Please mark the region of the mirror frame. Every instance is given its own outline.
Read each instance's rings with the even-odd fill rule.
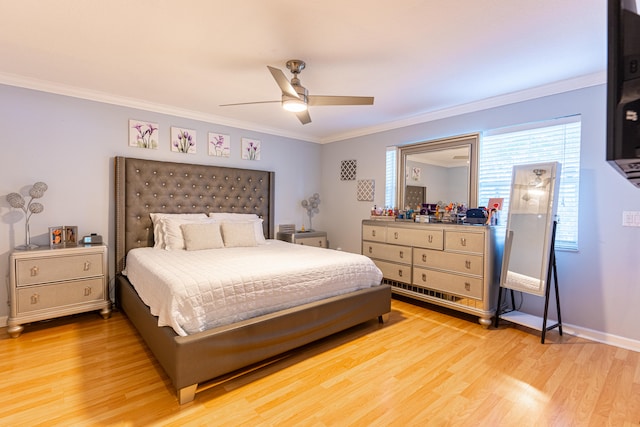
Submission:
[[[396,183],[396,206],[401,207],[405,198],[406,178],[406,160],[408,155],[435,151],[439,151],[453,148],[468,147],[469,151],[468,192],[467,208],[473,208],[477,207],[478,199],[478,154],[480,134],[478,133],[469,134],[422,142],[398,147],[397,166],[398,173]]]

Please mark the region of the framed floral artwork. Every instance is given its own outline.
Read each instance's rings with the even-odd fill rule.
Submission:
[[[196,154],[196,131],[194,130],[187,129],[175,127],[171,127],[171,151],[176,152],[183,153]]]
[[[134,120],[129,120],[129,146],[134,147],[152,149],[158,149],[158,124],[144,121]]]
[[[211,156],[226,157],[230,157],[230,136],[228,135],[221,134],[210,132],[208,134],[208,154]]]
[[[241,138],[241,147],[242,151],[241,158],[247,160],[260,160],[261,154],[261,141],[259,140],[247,138]]]

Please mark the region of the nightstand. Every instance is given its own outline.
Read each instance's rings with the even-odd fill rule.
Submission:
[[[298,231],[294,232],[278,232],[276,236],[277,239],[292,243],[327,248],[327,233],[323,231]]]
[[[111,304],[108,294],[107,265],[107,247],[103,245],[95,245],[54,249],[44,248],[13,252],[10,256],[10,281],[9,285],[10,309],[7,331],[11,337],[16,338],[21,334],[24,328],[21,324],[95,310],[99,310],[104,319],[110,318]]]

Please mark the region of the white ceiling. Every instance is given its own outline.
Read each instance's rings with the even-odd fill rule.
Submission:
[[[382,1],[360,0],[31,0],[0,0],[0,83],[43,90],[198,119],[322,143],[419,122],[456,113],[604,83],[606,62],[606,0],[458,0],[454,1],[418,0]],[[308,65],[299,78],[311,95],[375,96],[374,106],[322,106],[310,108],[312,123],[304,125],[277,104],[223,107],[219,104],[280,99],[280,91],[266,66],[281,68],[290,77],[284,63],[290,59],[303,59]]]

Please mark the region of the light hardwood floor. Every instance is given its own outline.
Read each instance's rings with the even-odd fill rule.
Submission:
[[[259,368],[206,384],[191,403],[179,406],[172,385],[125,316],[117,311],[106,321],[93,312],[30,325],[19,339],[10,339],[5,329],[0,331],[0,426],[70,425],[115,426],[165,425],[286,426],[621,426],[640,425],[640,354],[570,336],[559,337],[556,329],[548,333],[545,345],[540,344],[538,332],[504,324],[497,329],[484,329],[471,318],[394,299],[389,323],[381,326],[372,321],[290,353]]]

